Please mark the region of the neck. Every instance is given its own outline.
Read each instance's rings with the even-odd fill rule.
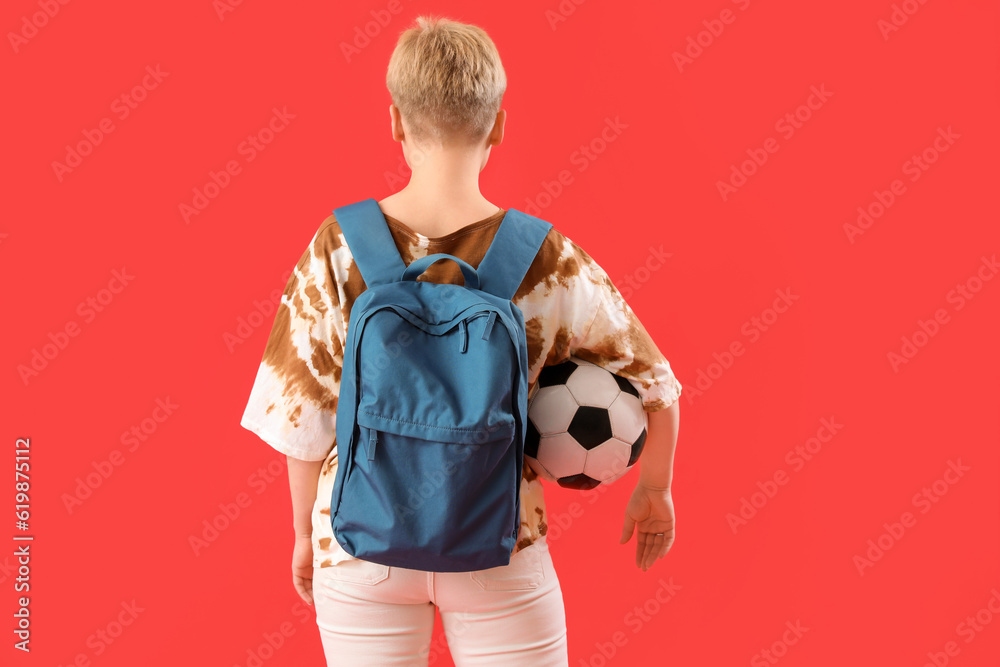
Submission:
[[[407,186],[399,192],[400,197],[420,207],[421,210],[434,209],[446,210],[466,207],[471,204],[481,204],[485,201],[480,191],[479,178],[482,159],[480,152],[451,150],[421,153],[414,157],[411,177]]]
[[[450,151],[421,152],[418,156],[408,156],[412,169],[411,179],[403,189],[380,202],[383,212],[402,221],[416,231],[430,237],[443,236],[473,222],[489,217],[498,211],[499,207],[491,203],[482,195],[479,185],[479,176],[482,159],[481,151],[471,152]]]

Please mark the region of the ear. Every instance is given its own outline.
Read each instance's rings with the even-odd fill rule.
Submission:
[[[391,103],[389,107],[391,126],[391,132],[393,140],[399,142],[405,137],[400,113],[398,107]]]
[[[497,113],[497,118],[491,131],[489,137],[488,144],[492,146],[501,144],[504,136],[504,126],[506,118],[506,111],[502,109]]]

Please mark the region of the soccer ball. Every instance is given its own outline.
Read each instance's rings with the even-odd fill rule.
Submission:
[[[528,398],[528,422],[524,449],[525,461],[542,479],[556,482],[562,487],[584,490],[615,481],[626,473],[639,458],[647,435],[648,420],[638,391],[631,381],[594,364],[571,356],[568,361],[542,369],[534,391]]]

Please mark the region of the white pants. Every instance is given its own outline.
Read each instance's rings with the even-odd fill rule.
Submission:
[[[314,568],[313,591],[317,620],[328,666],[393,666],[424,667],[442,658],[444,646],[430,646],[436,606],[440,612],[447,644],[456,667],[493,666],[568,667],[565,613],[561,590],[545,537],[513,555],[509,565],[476,571],[436,573],[388,566],[361,560],[349,560],[324,568]]]

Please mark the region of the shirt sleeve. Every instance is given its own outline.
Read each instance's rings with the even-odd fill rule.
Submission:
[[[253,386],[240,424],[276,450],[294,458],[310,461],[324,460],[335,445],[336,410],[343,364],[342,342],[334,318],[340,316],[340,299],[331,265],[330,226],[324,225],[316,233],[295,267],[285,287]]]
[[[634,382],[647,412],[657,411],[668,407],[679,398],[682,388],[666,358],[602,267],[577,245],[576,250],[582,257],[582,262],[589,269],[591,280],[581,282],[595,292],[587,297],[587,302],[596,306],[591,322],[583,335],[573,341],[575,345],[570,351],[571,355],[600,366],[611,372]]]

